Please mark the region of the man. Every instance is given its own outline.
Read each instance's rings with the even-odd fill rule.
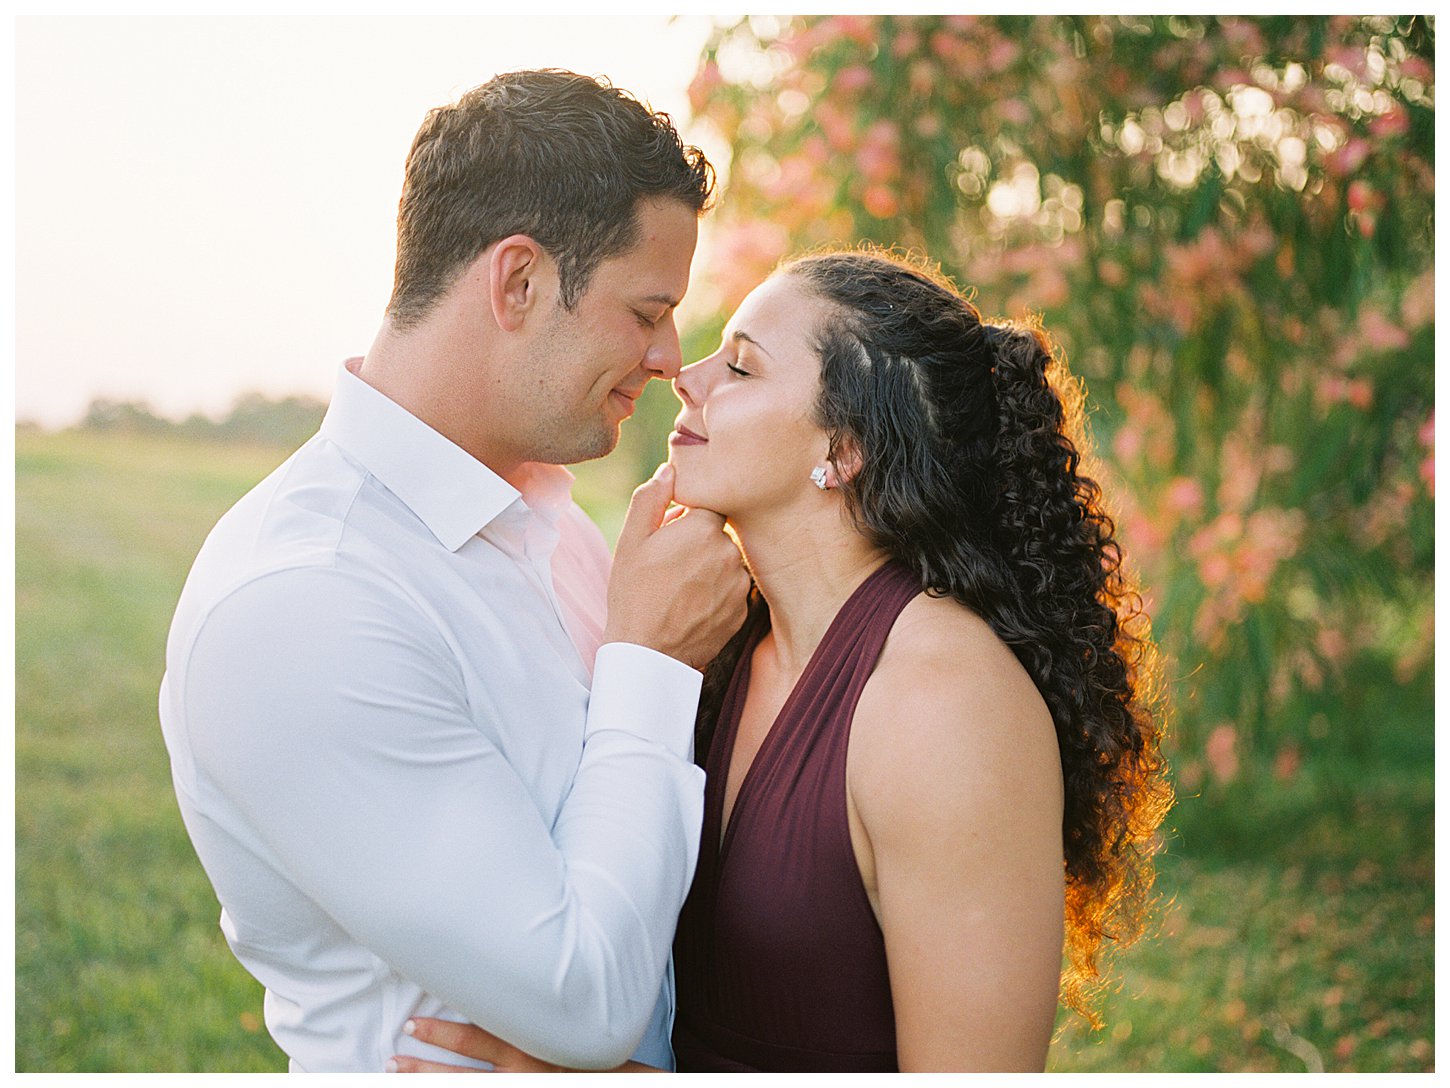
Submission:
[[[410,152],[400,210],[395,286],[383,327],[365,358],[346,363],[321,431],[222,518],[198,556],[173,620],[159,710],[184,821],[223,906],[221,925],[236,956],[266,986],[266,1024],[296,1071],[381,1070],[392,1053],[429,1053],[402,1030],[414,1014],[474,1021],[544,1058],[575,1067],[610,1067],[629,1057],[669,1067],[668,945],[695,865],[702,783],[689,751],[702,667],[742,620],[746,575],[718,516],[699,510],[667,515],[672,483],[667,467],[634,493],[605,593],[608,549],[569,498],[565,464],[607,454],[648,379],[674,377],[682,362],[672,314],[683,293],[713,175],[699,150],[683,148],[669,121],[616,90],[568,72],[537,71],[501,75],[427,117]]]

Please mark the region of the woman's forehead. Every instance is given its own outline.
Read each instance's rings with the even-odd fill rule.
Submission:
[[[809,336],[823,303],[798,277],[777,273],[758,285],[741,303],[727,325],[727,335],[737,331],[746,332],[753,339],[760,340],[766,331],[788,335],[794,329],[802,340]]]

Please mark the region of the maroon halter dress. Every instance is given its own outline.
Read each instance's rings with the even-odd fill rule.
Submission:
[[[871,574],[842,606],[773,724],[739,789],[728,827],[721,838],[726,776],[749,682],[752,652],[768,628],[768,616],[751,634],[727,692],[708,756],[703,834],[698,869],[680,919],[675,946],[678,1004],[673,1040],[679,1071],[896,1071],[894,1018],[883,938],[864,889],[850,839],[846,803],[846,753],[854,710],[893,623],[908,602],[923,590],[918,576],[891,562]]]

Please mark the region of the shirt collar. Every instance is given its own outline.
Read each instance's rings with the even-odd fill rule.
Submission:
[[[518,490],[527,506],[551,525],[557,525],[559,518],[572,502],[572,488],[575,478],[569,470],[560,465],[532,462],[526,462],[507,481]]]
[[[445,548],[454,552],[520,498],[520,491],[461,448],[360,378],[351,367],[362,360],[353,358],[341,366],[335,392],[319,431],[357,461],[416,515]],[[564,472],[559,466],[536,466]]]

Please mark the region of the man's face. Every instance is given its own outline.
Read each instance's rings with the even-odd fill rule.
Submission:
[[[634,412],[634,402],[651,378],[673,379],[683,363],[673,314],[687,287],[697,236],[696,212],[676,200],[642,201],[639,208],[640,239],[631,249],[607,259],[596,268],[573,312],[566,310],[555,300],[528,364],[530,377],[528,398],[535,421],[530,460],[567,464],[604,456],[618,444],[620,423]]]

